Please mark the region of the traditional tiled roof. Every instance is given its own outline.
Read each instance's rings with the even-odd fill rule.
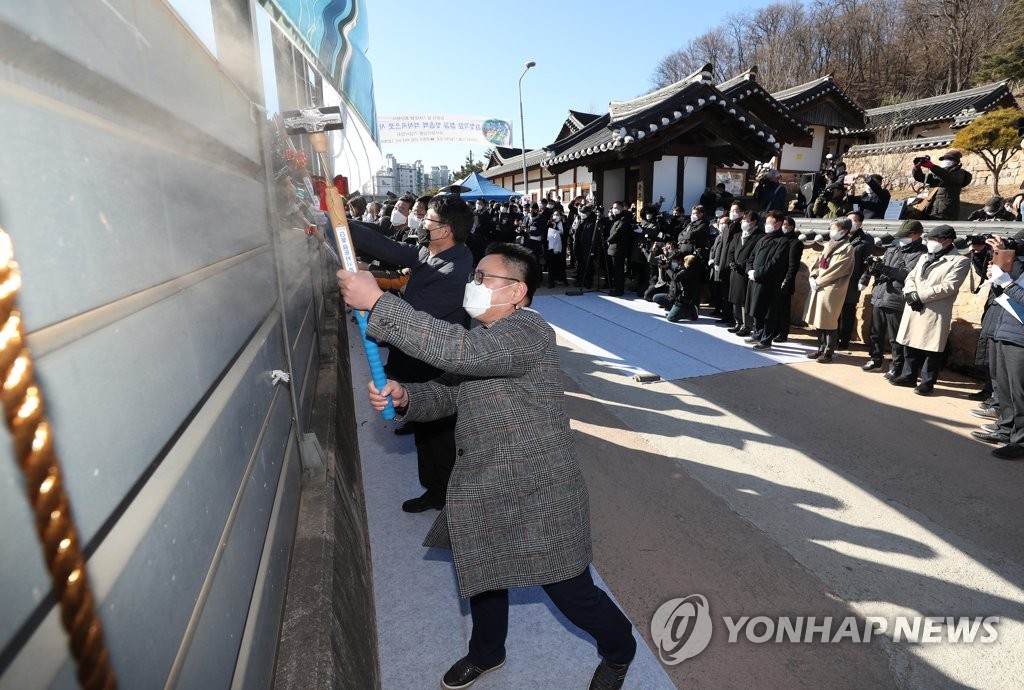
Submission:
[[[754,114],[774,128],[782,141],[797,143],[806,141],[809,146],[812,133],[805,125],[794,118],[787,107],[760,85],[757,80],[758,67],[752,65],[750,69],[718,85],[718,90],[728,97],[743,105]]]
[[[515,154],[504,158],[504,162],[487,168],[481,172],[482,176],[491,179],[498,176],[516,172],[521,172],[523,167],[522,149],[514,149]],[[548,152],[541,148],[528,150],[526,156],[526,164],[528,168],[535,166],[548,157]]]
[[[675,83],[631,100],[611,102],[607,113],[594,120],[577,132],[546,146],[551,156],[541,164],[548,167],[581,164],[587,159],[603,153],[618,153],[659,138],[661,131],[705,112],[711,108],[721,108],[721,113],[716,120],[718,124],[744,131],[746,142],[738,138],[731,144],[768,157],[777,153],[781,146],[774,133],[732,99],[725,96],[712,85],[711,65],[705,65],[702,69]]]
[[[855,145],[850,147],[843,158],[901,152],[917,151],[949,147],[956,135],[950,134],[931,137],[923,137],[911,139]]]
[[[598,114],[587,113],[580,111],[570,110],[566,123],[571,123],[575,126],[577,131],[601,116]]]
[[[862,126],[865,111],[845,93],[834,80],[831,74],[806,83],[773,93],[772,96],[789,108],[792,113],[799,119],[810,124],[820,124],[836,127]],[[834,113],[842,122],[835,121],[826,110],[817,106],[832,98],[841,108]]]
[[[1006,81],[1000,81],[969,89],[942,95],[866,110],[867,122],[865,127],[850,130],[845,134],[861,134],[891,128],[907,128],[919,125],[948,120],[953,120],[951,127],[956,128],[965,126],[982,114],[996,108],[1004,106],[1013,106],[1015,102]]]

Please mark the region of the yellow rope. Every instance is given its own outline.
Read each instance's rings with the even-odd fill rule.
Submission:
[[[0,374],[2,385],[0,396],[7,425],[12,436],[15,456],[24,477],[28,499],[34,515],[37,533],[61,612],[63,625],[69,637],[69,645],[76,664],[79,685],[86,690],[115,690],[116,684],[95,603],[86,572],[86,563],[79,546],[78,532],[72,517],[59,463],[54,450],[52,431],[46,418],[42,394],[35,380],[31,355],[25,345],[21,314],[14,306],[21,283],[21,278],[9,236],[0,227]]]

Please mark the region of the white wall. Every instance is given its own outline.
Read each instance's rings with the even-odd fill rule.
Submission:
[[[686,156],[684,160],[683,181],[683,196],[680,205],[687,209],[698,203],[700,197],[707,188],[708,162],[707,157],[692,157]]]
[[[649,198],[643,201],[648,202],[656,202],[660,195],[666,200],[662,207],[662,211],[670,211],[672,207],[678,203],[676,192],[678,173],[678,156],[665,156],[660,160],[653,163],[653,187]]]
[[[800,147],[787,144],[783,145],[781,163],[779,169],[783,171],[814,172],[819,170],[821,162],[826,133],[826,128],[822,126],[812,126],[813,136],[811,147]]]
[[[603,187],[601,191],[604,205],[606,209],[610,208],[612,203],[618,200],[623,200],[625,196],[625,169],[621,169],[608,170],[604,172]]]

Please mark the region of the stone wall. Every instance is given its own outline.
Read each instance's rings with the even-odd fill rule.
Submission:
[[[860,155],[848,152],[844,157],[850,173],[879,173],[884,177],[883,185],[890,190],[898,191],[902,190],[910,192],[913,180],[911,174],[914,158],[928,154],[936,163],[941,155],[951,147],[947,146],[942,148],[914,151],[895,152],[882,155]],[[1001,172],[1000,177],[1000,193],[1005,197],[1012,196],[1020,190],[1024,184],[1024,151],[1018,149]],[[979,156],[965,152],[962,162],[964,168],[972,173],[973,179],[970,188],[992,189],[992,174]]]
[[[949,364],[956,366],[973,366],[980,325],[981,317],[987,295],[987,288],[978,294],[971,293],[971,279],[969,276],[960,291],[953,310],[953,319],[949,341],[950,355]],[[792,322],[797,325],[803,324],[809,290],[808,277],[811,267],[815,265],[821,255],[821,249],[809,247],[804,252],[802,258],[803,265],[798,272],[796,291],[792,305]],[[871,311],[870,286],[861,293],[857,313],[857,325],[854,330],[853,341],[867,344],[870,331]],[[975,274],[975,286],[979,282]],[[881,251],[877,249],[877,254],[881,255]]]

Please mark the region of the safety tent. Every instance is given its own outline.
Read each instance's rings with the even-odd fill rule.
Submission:
[[[464,179],[456,183],[470,188],[470,191],[461,193],[461,197],[466,200],[473,200],[482,199],[486,201],[506,201],[512,196],[518,196],[515,192],[501,187],[483,177],[478,172],[473,172]]]

